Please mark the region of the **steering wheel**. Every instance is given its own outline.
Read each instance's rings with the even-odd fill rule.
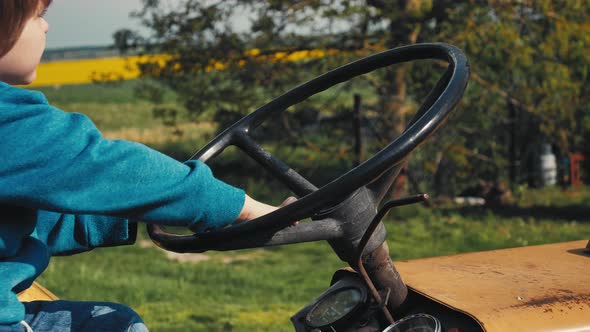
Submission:
[[[406,46],[388,50],[339,67],[293,89],[264,105],[243,118],[221,133],[191,158],[206,162],[219,154],[230,145],[237,146],[300,197],[297,201],[260,218],[228,227],[199,234],[183,235],[169,233],[157,225],[148,225],[148,234],[157,245],[167,250],[178,252],[201,252],[209,250],[228,250],[323,240],[338,240],[358,231],[359,226],[343,220],[342,213],[334,213],[343,201],[362,196],[364,209],[368,206],[369,215],[375,215],[377,207],[399,172],[400,167],[411,152],[441,125],[461,98],[468,82],[469,68],[465,55],[456,47],[441,43],[431,43]],[[266,119],[328,88],[356,77],[390,65],[420,59],[444,60],[449,64],[445,72],[427,96],[404,132],[387,146],[367,160],[319,189],[294,170],[262,148],[250,135]],[[313,220],[292,225],[294,221],[309,218]]]

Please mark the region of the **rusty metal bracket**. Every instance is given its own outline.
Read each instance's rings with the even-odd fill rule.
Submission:
[[[420,194],[400,199],[398,200],[390,201],[383,205],[366,230],[359,244],[356,262],[358,271],[367,285],[376,301],[378,306],[381,307],[386,319],[392,324],[394,323],[394,319],[387,306],[391,289],[388,288],[387,296],[385,301],[383,301],[379,293],[367,272],[365,268],[362,260],[365,248],[371,237],[379,224],[386,215],[392,208],[416,203],[425,201],[429,198],[427,194]]]

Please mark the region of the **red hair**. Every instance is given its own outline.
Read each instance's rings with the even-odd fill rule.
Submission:
[[[14,46],[21,34],[27,21],[35,15],[39,14],[39,11],[45,10],[53,0],[0,0],[0,57],[4,56]]]

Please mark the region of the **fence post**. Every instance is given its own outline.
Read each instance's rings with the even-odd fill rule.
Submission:
[[[517,132],[518,128],[517,123],[516,106],[508,98],[509,124],[510,128],[509,133],[509,186],[511,190],[515,190],[517,183],[519,164],[517,153]]]
[[[358,94],[354,94],[353,119],[354,143],[354,150],[355,156],[354,163],[356,167],[363,161],[362,144],[362,139],[361,128],[362,124],[361,105],[361,96]]]

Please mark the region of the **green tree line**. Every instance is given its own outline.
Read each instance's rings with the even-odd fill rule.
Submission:
[[[471,67],[471,82],[456,114],[440,132],[414,156],[408,165],[418,188],[452,196],[482,180],[508,183],[515,185],[531,182],[532,161],[541,143],[551,144],[559,158],[573,151],[589,152],[586,142],[590,128],[588,73],[590,37],[590,0],[557,1],[397,0],[329,0],[267,1],[245,0],[209,1],[185,0],[176,5],[155,0],[143,0],[143,7],[132,14],[148,28],[149,34],[141,36],[129,30],[118,31],[114,43],[122,50],[139,47],[148,53],[165,53],[173,56],[165,65],[155,58],[141,66],[142,76],[146,78],[138,92],[156,103],[156,114],[172,122],[179,110],[160,105],[164,88],[175,91],[181,105],[197,120],[207,117],[225,125],[291,88],[335,67],[376,52],[408,44],[428,42],[445,42],[459,47],[467,54]],[[328,118],[351,113],[353,92],[363,94],[363,116],[371,123],[372,133],[365,153],[369,154],[402,131],[428,91],[437,81],[444,69],[439,63],[419,61],[390,67],[343,86],[327,97],[314,99],[296,106],[285,117],[268,128],[269,136],[280,141],[284,136],[299,137],[300,144],[314,145],[302,131],[319,118]],[[321,50],[330,55],[293,61],[269,61],[276,53],[293,54],[302,50]],[[340,155],[352,158],[352,146],[346,149],[337,144]],[[334,135],[351,136],[350,130],[332,130]],[[224,63],[224,70],[212,70],[215,63]]]

